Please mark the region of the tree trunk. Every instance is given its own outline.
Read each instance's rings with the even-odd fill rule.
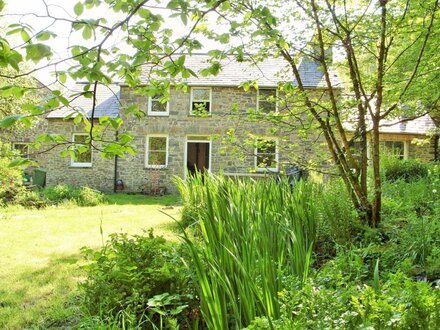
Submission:
[[[373,154],[372,158],[374,181],[374,197],[373,201],[371,218],[369,223],[370,227],[374,228],[378,226],[380,222],[381,218],[381,199],[382,199],[380,167],[380,155],[379,132],[379,118],[373,117],[372,140],[372,148]]]

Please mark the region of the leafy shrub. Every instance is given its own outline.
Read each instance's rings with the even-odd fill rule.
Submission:
[[[385,281],[376,287],[348,282],[343,281],[335,286],[324,285],[323,278],[310,280],[302,288],[298,283],[294,284],[290,290],[285,290],[280,294],[283,305],[283,314],[280,329],[327,329],[331,328],[352,329],[440,329],[440,288],[432,289],[430,284],[424,281],[415,282],[401,273],[388,275]]]
[[[336,245],[347,246],[353,243],[355,239],[358,235],[361,229],[361,224],[359,220],[359,216],[352,203],[344,184],[341,180],[332,180],[322,189],[317,197],[319,201],[318,207],[320,218],[317,248],[321,254],[334,254],[327,250],[330,248],[323,245],[331,243],[330,249],[334,250]]]
[[[400,179],[407,181],[412,181],[417,180],[421,178],[427,177],[428,173],[428,165],[417,160],[400,160],[394,157],[386,157],[382,164],[383,172],[385,180],[393,182]]]
[[[26,208],[40,208],[45,207],[49,205],[49,201],[43,198],[40,193],[39,191],[22,189],[23,190],[16,194],[13,201],[14,203],[22,206]]]
[[[79,206],[95,206],[103,203],[106,201],[105,196],[103,193],[93,189],[89,187],[81,187],[79,190],[79,195],[77,199],[77,202]]]
[[[72,202],[80,206],[95,206],[104,203],[106,199],[104,194],[88,187],[83,187],[79,188],[63,184],[58,184],[60,185],[51,186],[44,188],[42,192],[43,196],[48,200],[54,203],[59,203]]]
[[[428,216],[418,217],[414,215],[410,216],[398,222],[391,223],[387,223],[387,233],[390,239],[386,247],[383,251],[383,259],[388,268],[395,270],[399,269],[412,276],[423,274],[429,278],[435,279],[440,278],[440,220],[438,216]]]
[[[201,197],[203,194],[203,185],[193,184],[192,185],[192,181],[196,178],[191,177],[187,178],[188,184],[184,181],[177,177],[173,179],[173,180],[177,187],[181,196],[183,205],[181,213],[181,218],[180,223],[183,228],[186,228],[197,224],[199,219],[199,210],[206,208],[205,201]],[[198,172],[198,176],[202,176],[204,175]]]
[[[83,249],[83,253],[93,262],[87,268],[88,275],[86,281],[81,285],[84,292],[84,306],[92,319],[97,317],[101,322],[120,326],[135,326],[143,323],[145,328],[155,328],[150,325],[162,322],[184,322],[184,319],[189,323],[198,321],[198,308],[189,274],[182,261],[183,254],[176,247],[161,237],[154,236],[151,229],[148,235],[136,235],[131,237],[126,234],[113,234],[108,242],[97,252],[91,249]]]
[[[10,167],[9,165],[11,160],[7,157],[3,157],[2,155],[6,155],[11,152],[9,145],[0,143],[0,205],[12,201],[17,194],[24,190],[22,172],[22,168],[18,167]]]

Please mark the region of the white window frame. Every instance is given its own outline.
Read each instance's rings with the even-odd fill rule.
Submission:
[[[70,166],[73,167],[86,167],[84,168],[92,167],[93,165],[93,151],[91,147],[90,150],[90,162],[79,162],[75,159],[72,156]],[[76,143],[75,138],[75,136],[86,136],[86,137],[90,134],[86,133],[72,133],[72,143]]]
[[[193,102],[209,102],[209,110],[207,111],[207,115],[212,115],[212,88],[210,87],[199,87],[195,86],[190,88],[190,115],[197,115],[197,113],[193,112],[192,106],[193,108]],[[196,90],[208,90],[209,92],[209,100],[198,100],[193,98],[193,91]]]
[[[254,150],[254,164],[257,172],[278,172],[279,170],[279,143],[278,139],[269,137],[264,137],[257,139],[256,143],[257,145]],[[275,143],[275,156],[274,160],[275,164],[275,167],[259,167],[258,164],[258,141],[261,140],[267,140],[274,141]]]
[[[148,112],[147,112],[149,116],[169,116],[169,101],[166,102],[166,111],[164,112],[153,112],[152,109],[152,105],[153,101],[161,102],[160,101],[161,96],[158,97],[160,98],[156,98],[149,96],[148,99]]]
[[[397,142],[401,142],[403,145],[403,155],[398,155],[400,156],[398,157],[403,156],[403,158],[398,158],[404,160],[408,160],[409,158],[409,141],[403,140],[389,140],[383,139],[385,140],[380,140],[379,143],[383,142],[384,144],[387,142],[393,142],[393,143]]]
[[[30,154],[29,149],[29,144],[27,142],[23,142],[17,141],[12,143],[12,148],[14,151],[18,151],[22,149],[17,149],[16,146],[25,146],[26,148],[26,154],[24,155],[20,154],[21,157],[25,159],[30,159],[29,154]]]
[[[145,138],[145,165],[144,163],[145,168],[159,169],[163,169],[168,167],[169,149],[169,136],[165,134],[148,134]],[[165,154],[165,164],[163,165],[148,164],[150,150],[149,149],[149,139],[153,137],[158,137],[165,138],[166,140],[166,144],[165,149],[166,147]],[[153,150],[156,151],[158,150]]]
[[[260,90],[268,90],[275,91],[275,99],[276,97],[275,104],[275,112],[278,112],[279,108],[279,104],[278,99],[279,93],[277,88],[266,88],[262,87],[257,90],[257,100],[256,104],[257,104],[256,110],[259,111],[260,111],[260,101],[264,101],[267,102],[269,101],[261,100],[260,97]],[[268,114],[271,112],[266,113],[265,111],[264,114]]]

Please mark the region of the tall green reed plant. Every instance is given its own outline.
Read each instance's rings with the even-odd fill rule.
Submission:
[[[191,208],[203,202],[203,207],[197,207],[197,217],[202,238],[199,243],[185,234],[184,238],[193,259],[193,264],[200,288],[201,306],[205,321],[210,329],[244,328],[256,317],[265,316],[271,321],[280,318],[280,306],[277,295],[283,288],[283,279],[288,276],[296,276],[304,280],[308,275],[314,242],[316,238],[316,209],[314,203],[314,186],[308,183],[298,182],[294,189],[285,181],[278,182],[274,180],[254,181],[238,181],[220,176],[203,175],[199,173],[186,181],[175,179],[182,196],[192,196],[184,199],[184,203],[195,203],[183,206]]]

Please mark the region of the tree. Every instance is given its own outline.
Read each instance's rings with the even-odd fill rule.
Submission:
[[[437,50],[440,22],[438,17],[439,5],[437,0],[420,2],[379,0],[375,1],[318,0],[294,1],[288,4],[275,1],[230,1],[230,7],[220,15],[229,23],[231,34],[239,36],[245,42],[230,50],[240,58],[253,51],[252,61],[257,61],[267,56],[282,56],[289,64],[297,84],[287,83],[279,88],[295,100],[295,109],[273,116],[262,116],[277,126],[298,127],[298,120],[306,111],[323,135],[334,163],[352,197],[353,203],[370,226],[375,227],[380,223],[381,203],[381,187],[379,141],[379,130],[384,120],[403,118],[409,120],[434,110],[437,106],[440,96],[439,55]],[[320,95],[306,88],[301,75],[301,63],[305,58],[319,63],[327,91]],[[328,53],[330,48],[335,45],[339,46],[343,59],[337,68],[346,76],[346,87],[350,92],[350,97],[341,97],[331,78],[332,57]],[[370,133],[371,138],[373,177],[373,198],[369,199],[369,191],[367,183],[367,137]],[[356,142],[360,144],[361,157],[357,158],[352,146]],[[347,133],[346,121],[352,121],[355,133]]]
[[[55,79],[63,84],[67,77],[89,81],[82,94],[95,98],[97,85],[123,78],[132,87],[140,84],[140,66],[147,63],[150,70],[150,84],[142,91],[154,95],[159,89],[165,94],[170,83],[179,88],[186,88],[180,79],[197,74],[185,67],[185,54],[202,48],[200,33],[222,44],[234,43],[228,50],[240,61],[248,60],[256,63],[268,56],[281,56],[288,62],[296,82],[287,82],[279,88],[295,102],[287,111],[265,118],[275,125],[296,128],[298,118],[307,117],[324,137],[330,154],[347,188],[351,193],[353,203],[370,226],[375,227],[380,223],[381,191],[379,141],[379,128],[384,120],[405,115],[406,120],[430,111],[437,106],[440,91],[439,84],[437,43],[439,30],[438,0],[423,1],[395,0],[352,1],[346,0],[315,0],[282,2],[274,0],[168,0],[164,6],[188,28],[183,35],[175,36],[149,0],[85,0],[74,5],[75,18],[55,17],[46,3],[46,17],[71,23],[73,33],[80,33],[85,40],[93,41],[93,46],[71,45],[69,57],[48,65],[56,66],[68,60],[74,64],[62,72],[57,69]],[[52,57],[52,50],[46,41],[56,37],[55,33],[47,29],[35,31],[27,25],[18,23],[10,26],[8,34],[21,36],[23,43],[14,49],[5,37],[0,37],[0,67],[17,69],[26,60],[38,63]],[[68,106],[70,101],[55,89],[50,100],[41,105],[27,105],[24,115],[2,118],[0,127],[10,126],[17,121],[43,114],[61,105]],[[320,64],[326,89],[320,93],[307,89],[301,78],[301,61],[305,58]],[[327,51],[336,44],[344,58],[337,67],[347,77],[346,86],[351,93],[350,97],[342,97],[331,78],[332,61]],[[76,123],[82,122],[90,135],[87,144],[92,148],[91,140],[99,140],[99,125],[106,125],[118,129],[122,124],[121,120],[108,118],[99,123],[94,120],[92,110],[92,117],[77,116]],[[106,141],[100,151],[107,157],[132,152],[130,134],[126,133],[117,144]],[[106,5],[119,16],[114,23],[101,17],[90,19],[81,18],[84,11]],[[367,183],[367,137],[370,133],[372,140],[372,159],[374,178],[372,200]],[[220,61],[227,53],[224,49],[210,52],[212,63],[203,73],[216,74],[221,68]],[[11,85],[1,88],[0,95],[11,94],[19,98],[26,93],[26,88]],[[130,49],[125,52],[113,44],[115,36],[122,31],[122,40]],[[62,137],[44,136],[41,141],[69,144]],[[84,151],[84,146],[68,145],[65,155]],[[12,78],[23,77],[44,66],[3,77]],[[351,148],[356,141],[360,146],[361,156],[359,160]],[[354,134],[347,133],[345,123],[350,120],[354,123]],[[139,115],[137,107],[130,107],[125,110]],[[216,27],[209,26],[214,14],[217,18]],[[220,23],[225,27],[216,32]]]

